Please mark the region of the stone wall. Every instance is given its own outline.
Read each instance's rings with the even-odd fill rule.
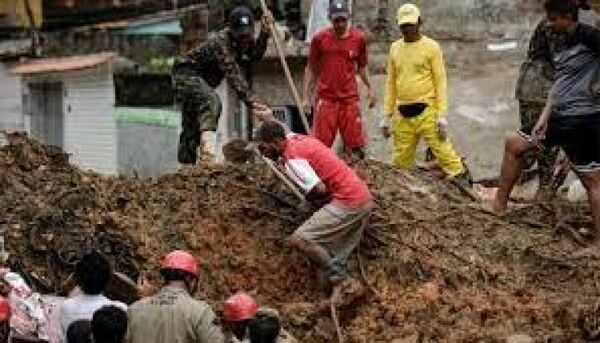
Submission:
[[[425,30],[438,38],[469,40],[491,38],[518,38],[529,33],[541,15],[541,5],[539,0],[463,0],[459,1],[437,0],[414,0],[413,2],[421,8]],[[371,1],[359,1],[355,1],[357,25],[362,25],[372,29],[376,22],[379,6],[373,6]],[[388,27],[392,37],[398,35],[395,18],[397,8],[408,1],[402,0],[379,0],[379,5],[386,5]]]

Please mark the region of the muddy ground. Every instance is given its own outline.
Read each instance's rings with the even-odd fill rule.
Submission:
[[[228,165],[201,165],[152,181],[107,177],[84,172],[72,167],[61,152],[38,145],[17,134],[9,137],[11,144],[0,149],[0,227],[6,239],[12,267],[22,271],[36,288],[45,292],[63,292],[73,264],[88,249],[98,248],[110,256],[118,270],[157,287],[159,259],[169,250],[177,248],[192,250],[202,264],[201,288],[197,298],[206,299],[218,310],[227,296],[240,289],[255,293],[261,304],[280,309],[285,325],[303,342],[332,342],[336,339],[325,292],[319,284],[312,265],[285,242],[285,237],[310,215],[310,210],[297,208],[297,203],[260,164]],[[358,255],[351,257],[351,274],[364,286],[338,307],[340,325],[347,342],[430,341],[500,341],[515,333],[527,334],[540,341],[573,342],[594,334],[598,327],[599,257],[595,249],[586,248],[578,229],[592,226],[587,205],[561,203],[529,203],[502,220],[479,210],[471,198],[433,174],[398,172],[379,162],[366,162],[356,167],[368,181],[376,197],[377,208]]]

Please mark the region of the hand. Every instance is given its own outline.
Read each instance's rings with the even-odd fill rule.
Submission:
[[[531,138],[530,142],[538,148],[541,149],[543,148],[542,142],[546,136],[546,132],[548,129],[548,122],[544,120],[542,120],[537,122],[531,131]]]
[[[270,32],[270,29],[275,22],[273,15],[271,11],[267,9],[263,14],[261,18],[261,30],[264,32]]]
[[[383,136],[387,139],[390,138],[391,134],[390,129],[388,125],[385,125],[381,127]]]
[[[311,114],[312,110],[312,105],[309,99],[308,98],[304,98],[306,99],[303,99],[303,103],[302,104],[304,113],[308,115],[309,114]]]
[[[257,120],[261,121],[265,121],[274,120],[274,117],[272,109],[268,106],[264,104],[257,102],[253,102],[251,106],[252,106],[251,110],[253,115]]]
[[[449,124],[447,119],[445,116],[441,116],[437,118],[436,123],[437,131],[438,135],[441,140],[446,140],[448,137],[448,132]]]
[[[368,92],[369,108],[372,109],[375,107],[376,103],[376,99],[375,92],[373,88],[369,88]]]
[[[548,124],[546,120],[541,120],[537,122],[532,131],[531,138],[533,143],[537,146],[541,144],[541,142],[545,137],[548,126]]]

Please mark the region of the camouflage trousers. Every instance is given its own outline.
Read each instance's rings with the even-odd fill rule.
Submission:
[[[523,158],[523,166],[524,170],[531,170],[536,161],[538,162],[537,171],[540,183],[540,189],[549,189],[550,183],[554,169],[554,165],[558,155],[559,149],[558,147],[547,147],[541,152],[532,151],[525,154]],[[544,104],[536,102],[520,101],[519,102],[520,119],[521,125],[520,132],[530,136],[544,108]]]
[[[214,89],[207,84],[205,80],[194,71],[186,68],[181,68],[174,72],[173,76],[175,84],[177,100],[181,105],[182,113],[182,131],[180,135],[178,150],[178,159],[181,164],[194,164],[198,158],[197,153],[197,149],[201,142],[201,132],[206,131],[216,131],[222,108],[220,100]]]

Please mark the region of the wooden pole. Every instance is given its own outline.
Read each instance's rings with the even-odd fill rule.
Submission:
[[[304,127],[307,133],[311,132],[310,131],[310,126],[306,116],[304,112],[303,105],[296,87],[287,62],[280,38],[278,30],[274,22],[269,24],[270,28],[274,42],[280,58],[281,63],[283,68],[291,91],[299,111],[300,116]],[[261,4],[263,12],[265,14],[268,10],[265,0],[261,0]]]

